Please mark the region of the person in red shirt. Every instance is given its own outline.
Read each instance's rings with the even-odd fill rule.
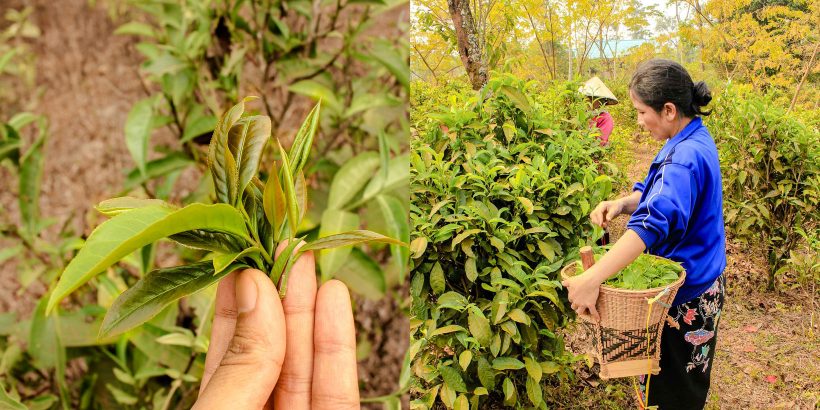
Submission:
[[[614,95],[596,75],[581,86],[578,91],[587,97],[591,100],[593,110],[599,110],[602,105],[613,105],[618,103],[618,99]],[[590,121],[590,127],[594,126],[600,129],[601,133],[599,137],[602,146],[608,146],[610,136],[614,127],[614,122],[612,116],[607,112],[602,110],[599,114]]]

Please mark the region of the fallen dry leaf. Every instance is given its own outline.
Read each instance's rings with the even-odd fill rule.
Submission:
[[[756,333],[760,328],[760,326],[758,325],[745,325],[743,328],[744,331],[748,333]]]

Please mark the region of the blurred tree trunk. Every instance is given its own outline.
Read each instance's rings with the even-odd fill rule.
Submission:
[[[480,89],[488,80],[488,73],[487,64],[483,56],[477,31],[476,32],[474,21],[470,7],[469,0],[448,0],[449,11],[454,24],[458,47],[459,54],[474,90]]]

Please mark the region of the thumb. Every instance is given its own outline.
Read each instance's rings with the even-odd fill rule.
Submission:
[[[236,279],[236,306],[238,313],[234,334],[219,365],[194,406],[195,409],[232,408],[240,409],[262,408],[273,390],[279,377],[285,353],[285,326],[283,309],[275,287],[269,278],[259,270],[248,269],[241,272]]]

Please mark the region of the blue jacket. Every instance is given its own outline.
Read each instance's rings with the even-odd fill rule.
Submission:
[[[701,295],[721,274],[726,266],[725,237],[722,201],[722,181],[717,149],[713,139],[699,117],[696,117],[681,131],[666,143],[652,162],[646,180],[635,184],[633,189],[642,192],[638,207],[629,220],[627,228],[635,231],[645,244],[649,253],[680,262],[688,274],[673,303],[675,305],[687,302]]]

